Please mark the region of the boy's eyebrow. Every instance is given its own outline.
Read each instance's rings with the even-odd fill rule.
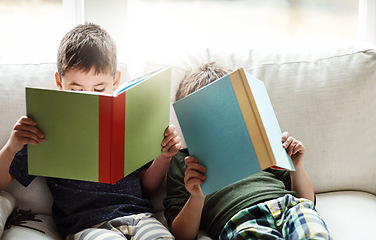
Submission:
[[[82,86],[82,85],[75,82],[72,82],[68,85],[78,86]]]
[[[83,86],[81,84],[74,82],[72,82],[68,85],[79,86]],[[105,82],[101,82],[99,83],[94,85],[94,86],[98,86],[105,85]]]
[[[101,82],[100,83],[93,85],[95,86],[99,86],[107,84],[105,82]]]

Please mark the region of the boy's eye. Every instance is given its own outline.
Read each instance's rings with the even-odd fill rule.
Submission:
[[[83,89],[73,89],[72,87],[71,91],[83,91]]]
[[[98,92],[102,92],[106,89],[104,88],[102,88],[100,89],[94,89],[94,91]]]

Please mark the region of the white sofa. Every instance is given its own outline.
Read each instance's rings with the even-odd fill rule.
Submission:
[[[313,183],[317,197],[317,210],[326,222],[333,238],[341,240],[352,239],[376,239],[373,229],[376,223],[376,49],[371,45],[360,43],[351,43],[334,46],[321,46],[317,49],[310,46],[296,47],[285,50],[261,47],[224,49],[206,49],[191,51],[177,51],[168,57],[162,54],[151,57],[141,63],[137,61],[127,65],[134,70],[132,74],[126,70],[126,65],[121,65],[124,81],[137,74],[148,70],[156,66],[172,66],[173,81],[172,97],[182,77],[198,65],[211,61],[215,61],[233,69],[241,67],[265,82],[281,128],[302,141],[306,147],[305,165]],[[16,120],[25,113],[24,94],[24,86],[54,87],[53,73],[56,69],[55,63],[39,63],[41,64],[0,65],[0,146],[4,145]],[[51,211],[52,199],[45,182],[45,178],[37,178],[29,187],[24,188],[15,181],[0,195],[0,228],[14,206],[24,209],[32,209],[43,222],[28,222],[27,224],[42,230],[44,234],[31,229],[14,226],[0,234],[1,240],[16,239],[62,239],[57,233],[50,215]],[[157,216],[164,223],[162,201],[165,189],[161,189],[160,193],[152,199]],[[170,121],[178,125],[172,109]],[[201,231],[199,239],[205,239],[205,233]]]

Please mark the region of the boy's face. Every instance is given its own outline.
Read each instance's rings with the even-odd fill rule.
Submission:
[[[120,71],[117,71],[114,78],[111,73],[102,73],[96,74],[95,68],[93,67],[87,72],[81,70],[73,69],[66,71],[65,75],[60,79],[59,75],[56,71],[55,78],[57,86],[60,90],[81,91],[99,92],[111,94],[118,86],[120,79],[120,75],[121,75]]]

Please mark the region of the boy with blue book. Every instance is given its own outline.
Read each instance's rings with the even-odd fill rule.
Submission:
[[[218,239],[324,239],[330,239],[329,233],[324,222],[314,208],[315,196],[313,187],[303,165],[303,159],[305,148],[302,143],[285,132],[282,135],[281,144],[291,158],[296,171],[275,170],[270,168],[252,175],[206,196],[202,193],[201,186],[206,180],[206,168],[200,164],[200,160],[190,156],[187,149],[181,150],[171,161],[167,176],[167,195],[164,201],[166,219],[173,235],[178,239],[195,239],[200,229],[205,230],[211,238]],[[182,81],[176,94],[176,101],[192,93],[231,72],[213,63],[208,63],[189,75]],[[229,159],[229,161],[236,161],[236,159]],[[228,167],[230,172],[231,163]]]

